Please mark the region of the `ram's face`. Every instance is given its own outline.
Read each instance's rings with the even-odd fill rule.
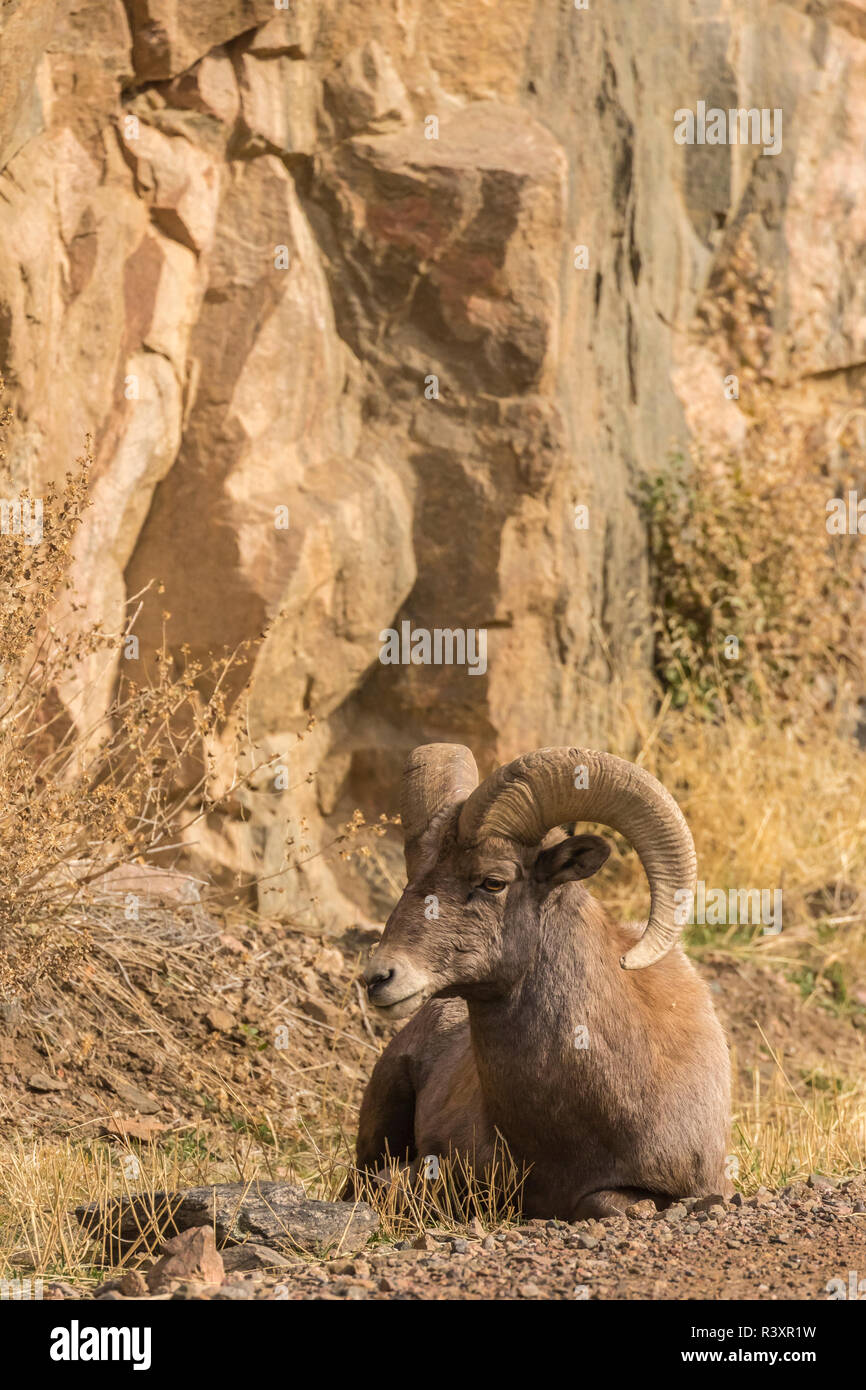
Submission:
[[[564,838],[559,831],[541,847],[528,847],[498,836],[467,849],[457,843],[452,820],[433,830],[399,902],[390,915],[382,938],[364,973],[370,1002],[391,1017],[400,1018],[414,1011],[427,997],[460,995],[469,999],[494,998],[506,992],[526,967],[529,942],[536,928],[543,899],[558,884],[593,873],[610,853],[605,842],[594,836]]]

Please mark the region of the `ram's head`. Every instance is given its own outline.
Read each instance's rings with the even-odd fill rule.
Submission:
[[[544,928],[557,929],[549,908],[559,903],[554,891],[594,873],[605,862],[610,849],[599,836],[565,834],[561,827],[583,820],[604,824],[620,832],[639,853],[651,890],[651,911],[644,934],[620,961],[630,971],[651,965],[667,952],[679,934],[674,907],[694,891],[695,850],[686,822],[670,794],[646,770],[606,753],[574,748],[542,749],[502,767],[480,785],[472,752],[459,745],[433,744],[414,749],[405,768],[401,805],[408,883],[364,974],[371,1002],[394,1017],[406,1016],[429,996],[496,997],[516,983]],[[586,894],[577,888],[573,906],[578,910]]]

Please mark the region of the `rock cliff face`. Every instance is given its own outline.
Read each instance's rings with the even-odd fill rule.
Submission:
[[[252,671],[252,732],[266,750],[287,753],[294,793],[251,797],[252,829],[212,826],[200,848],[216,862],[239,865],[254,845],[270,878],[266,904],[300,912],[316,892],[333,919],[348,910],[325,863],[280,877],[287,828],[306,819],[311,844],[344,809],[393,810],[402,755],[418,740],[466,740],[487,766],[535,745],[605,739],[612,670],[648,671],[648,569],[635,485],[689,439],[742,449],[756,391],[772,398],[783,419],[819,421],[830,434],[862,399],[866,336],[866,7],[857,0],[817,5],[671,0],[649,12],[628,0],[476,2],[406,0],[211,0],[0,0],[0,359],[16,414],[10,456],[15,482],[36,489],[63,475],[88,432],[96,450],[93,502],[75,578],[90,615],[117,629],[126,599],[155,578],[165,586],[139,619],[143,658],[161,637],[163,608],[170,611],[169,642],[199,653],[270,630]],[[781,151],[767,155],[760,144],[677,144],[674,112],[698,105],[782,112]],[[407,621],[416,629],[487,630],[487,666],[381,664],[379,632]],[[107,699],[115,672],[99,672],[94,698]],[[724,378],[738,376],[739,399],[726,398]],[[312,711],[317,728],[296,742]]]

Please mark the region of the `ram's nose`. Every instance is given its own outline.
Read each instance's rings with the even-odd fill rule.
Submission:
[[[386,967],[371,964],[363,973],[368,995],[371,1001],[375,1003],[378,997],[382,995],[386,987],[394,979],[395,971],[393,967]]]
[[[421,1003],[428,993],[429,980],[427,974],[400,957],[387,957],[375,953],[363,973],[369,1001],[378,1008],[393,1011],[395,1016],[401,1016],[405,1012],[410,1012]]]

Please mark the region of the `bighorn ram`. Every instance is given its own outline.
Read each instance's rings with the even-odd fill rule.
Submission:
[[[364,974],[370,1001],[394,1019],[417,1011],[380,1057],[363,1099],[357,1145],[357,1168],[376,1171],[392,1156],[419,1167],[427,1155],[461,1154],[480,1167],[491,1160],[498,1130],[516,1160],[530,1169],[524,1192],[524,1214],[570,1220],[611,1214],[647,1196],[662,1206],[674,1197],[730,1191],[725,1174],[729,1100],[729,1063],[725,1040],[705,987],[677,943],[675,892],[694,889],[696,862],[691,834],[673,797],[645,770],[606,753],[572,748],[544,749],[518,758],[479,784],[471,751],[459,745],[431,744],[415,749],[406,764],[401,804],[408,882]],[[597,835],[565,835],[559,827],[581,820],[609,825],[629,840],[639,855],[652,892],[648,925],[613,924],[579,881],[603,865],[610,849]]]

